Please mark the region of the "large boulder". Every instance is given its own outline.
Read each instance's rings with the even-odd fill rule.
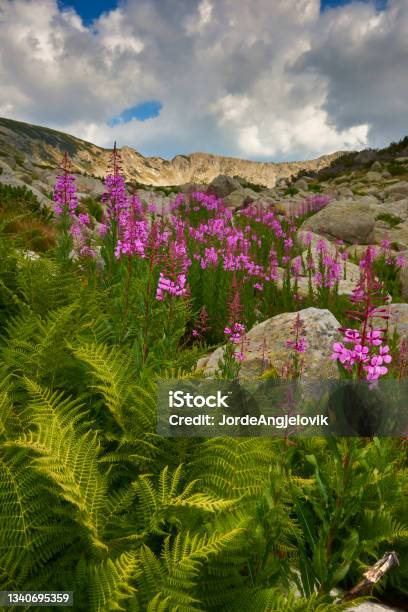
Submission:
[[[322,247],[333,259],[336,258],[336,245],[323,237],[311,232],[309,233],[302,230],[298,232],[298,238],[304,242],[309,236],[311,251],[311,257],[316,267],[317,267],[320,261],[320,255]],[[342,272],[342,279],[349,281],[354,284],[360,279],[360,270],[357,265],[349,261],[343,261],[339,255],[338,260],[340,264]],[[302,270],[304,266],[307,270],[308,253],[308,249],[305,249],[302,254],[292,260],[293,262],[301,257],[303,263]],[[348,293],[345,289],[342,293]]]
[[[241,189],[242,187],[239,181],[227,175],[219,175],[208,185],[208,192],[213,194],[220,198],[224,198],[234,191]]]
[[[408,181],[400,181],[384,188],[385,195],[394,199],[399,199],[408,196]]]
[[[188,182],[177,186],[177,190],[179,193],[183,193],[187,195],[190,195],[195,192],[205,192],[207,191],[207,187],[204,183],[200,183]]]
[[[239,209],[244,207],[250,203],[256,201],[258,197],[257,193],[250,189],[246,188],[233,191],[229,195],[224,198],[224,204],[229,208],[235,210]]]
[[[408,198],[404,198],[396,201],[390,201],[386,203],[379,206],[379,214],[383,212],[387,213],[395,217],[399,217],[403,220],[408,220]]]
[[[82,193],[93,198],[98,198],[104,193],[106,189],[101,179],[93,178],[95,177],[84,176],[76,174],[75,177],[77,190]]]
[[[364,180],[367,182],[378,182],[382,181],[382,177],[383,178],[381,173],[376,171],[370,171],[365,175]]]
[[[267,369],[275,368],[279,373],[291,357],[291,350],[287,348],[286,341],[292,338],[292,331],[297,313],[282,313],[263,322],[253,327],[244,337],[243,350],[245,358],[241,366],[240,376],[244,378],[252,378],[258,376]],[[340,340],[340,335],[338,331],[340,324],[329,310],[312,307],[298,311],[305,327],[308,348],[305,354],[305,363],[304,376],[309,379],[338,378],[338,371],[335,363],[330,358],[333,343]],[[224,352],[224,347],[219,347],[207,358],[202,359],[196,366],[203,370],[204,376],[210,376],[218,370],[218,362],[222,359]]]
[[[301,276],[296,279],[292,278],[291,285],[293,292],[295,292],[296,282],[297,284],[297,295],[302,298],[305,298],[309,296],[309,278],[305,276]],[[356,286],[356,282],[348,279],[346,280],[341,279],[338,284],[338,295],[344,295],[351,296],[352,293]],[[276,282],[279,289],[283,289],[283,272],[279,277]],[[312,276],[312,284],[315,293],[317,288],[314,282]]]
[[[404,300],[408,300],[408,251],[402,251],[400,254],[404,256],[405,260],[405,264],[400,267],[398,271],[398,279],[400,283],[401,287],[401,294]]]
[[[309,230],[315,233],[320,234],[332,240],[338,238],[349,244],[357,243],[362,244],[368,244],[372,242],[372,238],[376,217],[378,213],[378,205],[366,200],[364,202],[347,200],[343,200],[330,203],[323,209],[305,221],[302,226],[301,230]]]
[[[387,321],[380,318],[373,318],[373,326],[379,328],[383,328],[388,324],[389,337],[391,337],[395,329],[396,330],[401,340],[408,342],[408,303],[393,303],[386,308],[390,318]]]
[[[349,186],[345,185],[341,186],[336,190],[334,194],[336,198],[340,200],[340,199],[344,200],[345,199],[353,198],[353,193]]]
[[[377,244],[367,245],[363,245],[355,244],[350,246],[345,249],[348,254],[352,257],[357,259],[360,260],[364,257],[368,248],[375,249],[376,254],[377,253],[381,250]],[[392,255],[393,254],[397,252],[392,251]]]
[[[300,178],[302,179],[298,179],[294,184],[294,187],[298,189],[303,191],[307,191],[308,189],[308,181],[304,179],[306,178]]]
[[[390,240],[392,248],[398,251],[404,251],[408,249],[408,220],[394,227],[391,227],[387,224],[383,222],[377,222],[372,236],[375,243],[380,244],[383,239],[387,239]]]

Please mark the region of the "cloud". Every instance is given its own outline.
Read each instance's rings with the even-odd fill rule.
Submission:
[[[339,10],[325,14],[314,27],[314,41],[309,51],[298,61],[297,72],[318,76],[327,84],[327,94],[323,107],[340,131],[364,123],[368,125],[368,140],[371,145],[377,146],[394,139],[399,139],[407,134],[408,94],[407,68],[408,62],[408,2],[404,0],[389,0],[386,10],[378,13],[371,3],[353,3],[344,10]]]
[[[0,8],[0,114],[61,129],[104,146],[110,146],[113,141],[133,146],[145,154],[168,156],[195,151],[204,151],[256,159],[302,159],[344,148],[360,148],[367,143],[377,145],[404,136],[408,96],[405,68],[408,57],[408,3],[404,0],[389,0],[386,10],[378,13],[373,2],[352,2],[343,7],[321,13],[319,0],[177,0],[122,0],[118,8],[104,14],[87,27],[73,10],[59,9],[56,0],[4,0]],[[157,117],[142,122],[128,114],[125,121],[108,125],[112,117],[120,117],[124,109],[133,109],[147,101],[160,100],[163,107]]]

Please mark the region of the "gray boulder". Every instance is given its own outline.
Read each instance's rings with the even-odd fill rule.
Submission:
[[[257,200],[258,194],[250,189],[246,188],[233,191],[228,196],[224,197],[224,203],[228,208],[236,210],[244,207],[250,203]]]
[[[357,243],[360,244],[370,244],[372,241],[372,236],[375,224],[375,218],[378,213],[378,205],[365,201],[340,200],[329,204],[323,209],[305,221],[302,226],[301,230],[309,230],[315,233],[320,234],[332,240],[338,238],[349,244]]]
[[[280,372],[290,358],[291,352],[286,345],[286,341],[290,339],[293,326],[297,313],[282,313],[253,327],[244,337],[243,350],[245,358],[241,365],[240,377],[245,378],[252,378],[258,376],[268,369],[273,368]],[[341,339],[338,330],[340,324],[329,310],[312,307],[298,311],[305,326],[308,346],[305,362],[304,376],[309,379],[338,378],[338,371],[335,363],[330,358],[333,343]],[[214,375],[218,368],[218,362],[222,359],[224,352],[224,347],[219,347],[210,356],[203,359],[197,364],[206,376]]]
[[[384,319],[378,318],[373,319],[373,327],[384,328],[388,322],[389,337],[393,335],[394,330],[396,330],[401,341],[408,342],[408,303],[392,303],[386,308],[389,315],[388,321],[384,321]]]
[[[239,181],[229,176],[225,175],[219,175],[208,185],[208,192],[212,193],[220,198],[225,198],[231,193],[237,190],[242,189],[242,187]]]
[[[408,196],[408,181],[400,181],[384,188],[384,193],[385,195],[394,199],[399,199]]]

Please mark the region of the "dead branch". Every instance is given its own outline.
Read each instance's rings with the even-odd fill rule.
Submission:
[[[343,602],[349,601],[366,594],[370,593],[374,585],[379,582],[386,573],[393,568],[399,565],[399,560],[396,552],[392,551],[393,552],[386,552],[383,557],[365,571],[363,575],[364,577],[358,584],[345,594],[341,600]]]

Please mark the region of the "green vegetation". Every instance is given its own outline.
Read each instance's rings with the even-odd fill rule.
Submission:
[[[363,572],[387,551],[396,549],[401,565],[385,576],[375,594],[408,596],[408,556],[406,443],[400,438],[316,438],[284,436],[280,438],[164,438],[157,434],[157,387],[159,379],[198,379],[197,359],[227,341],[229,325],[245,330],[273,315],[307,306],[328,307],[343,324],[353,304],[338,292],[340,249],[333,258],[321,245],[317,265],[320,280],[312,279],[311,266],[299,260],[297,274],[309,275],[309,296],[299,297],[290,262],[306,248],[297,242],[296,224],[251,205],[234,215],[215,197],[201,192],[191,199],[178,197],[170,220],[126,193],[124,180],[117,171],[107,178],[103,204],[90,197],[77,202],[73,178],[67,171],[58,178],[54,196],[56,221],[27,189],[0,186],[0,572],[0,590],[72,590],[77,612],[143,611],[182,612],[337,612],[356,604],[340,604],[332,589],[348,590],[360,580]],[[232,341],[217,376],[228,378],[240,368]],[[33,244],[22,223],[37,223],[50,237],[48,243]],[[395,268],[387,272],[386,286],[397,290]],[[390,267],[385,258],[378,262],[378,275]],[[279,287],[277,269],[283,265],[286,269]],[[104,222],[104,231],[97,234],[95,220]]]
[[[286,196],[293,196],[299,193],[299,189],[293,186],[289,186],[289,187],[285,189],[284,194]]]
[[[76,154],[80,148],[92,147],[92,144],[81,141],[67,134],[48,128],[33,125],[26,123],[4,118],[0,118],[0,125],[12,130],[17,133],[35,140],[42,141],[62,151],[66,150],[72,156]]]
[[[398,225],[403,222],[403,219],[397,216],[390,213],[381,213],[376,216],[376,220],[380,220],[385,222],[389,224],[392,228]]]
[[[393,161],[393,162],[387,165],[387,170],[389,171],[392,176],[399,176],[407,173],[408,171],[406,164],[400,163],[402,162]]]
[[[320,184],[318,183],[309,183],[308,186],[308,191],[312,192],[313,193],[320,193],[322,192],[322,188]]]
[[[392,587],[406,591],[406,554],[401,542],[408,534],[401,524],[406,475],[403,468],[405,449],[398,440],[348,440],[300,439],[288,447],[286,439],[160,439],[155,433],[155,376],[186,368],[188,360],[180,349],[181,330],[164,339],[152,328],[150,362],[141,367],[132,342],[116,343],[116,300],[108,292],[85,285],[80,269],[67,270],[47,255],[35,261],[19,256],[5,237],[0,244],[3,265],[0,274],[1,385],[0,398],[0,542],[2,565],[0,588],[75,590],[75,610],[146,610],[238,610],[339,610],[328,593],[335,585],[350,586],[361,576],[361,569],[393,546],[397,546],[402,566],[390,576]],[[296,585],[304,598],[288,594]]]

